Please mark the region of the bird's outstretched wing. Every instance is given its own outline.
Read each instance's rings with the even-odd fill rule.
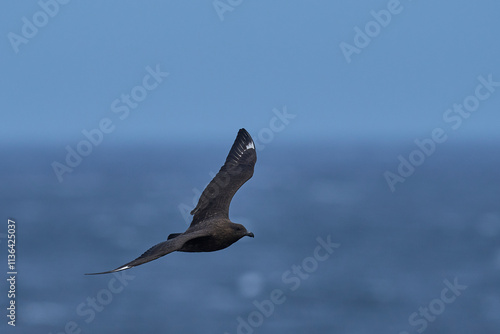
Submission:
[[[151,261],[178,250],[182,248],[182,247],[187,241],[206,236],[206,231],[198,231],[186,234],[181,234],[174,238],[169,239],[166,241],[157,244],[152,247],[145,252],[140,256],[134,260],[123,265],[113,270],[103,272],[95,273],[89,273],[84,275],[94,275],[112,273],[132,268]]]
[[[244,129],[240,129],[233,145],[229,153],[223,166],[211,182],[207,186],[201,195],[198,204],[190,213],[194,215],[191,226],[195,225],[199,222],[209,218],[218,216],[228,218],[229,209],[230,203],[234,195],[243,184],[252,177],[254,170],[254,166],[257,159],[256,154],[255,145],[249,133]]]

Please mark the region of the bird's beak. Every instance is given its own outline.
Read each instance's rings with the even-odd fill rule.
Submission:
[[[245,235],[253,238],[254,238],[254,234],[251,232],[249,232]]]

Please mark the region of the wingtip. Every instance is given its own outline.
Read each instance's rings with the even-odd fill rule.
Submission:
[[[242,129],[239,129],[238,134],[242,134],[250,136],[249,132],[244,128],[240,128]]]
[[[84,275],[90,276],[93,275],[98,275],[110,273],[112,272],[110,271],[106,272],[92,273],[85,273]]]
[[[96,273],[86,273],[83,275],[98,275],[107,274],[115,272],[115,270],[111,270],[111,271],[100,272]]]
[[[239,141],[241,141],[241,142],[244,147],[244,149],[255,149],[254,141],[253,140],[251,136],[245,128],[241,128],[238,132],[236,143],[238,140],[238,138],[240,138]]]

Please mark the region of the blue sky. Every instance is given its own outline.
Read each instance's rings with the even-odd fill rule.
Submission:
[[[442,119],[447,109],[475,94],[480,76],[500,82],[499,1],[450,1],[437,3],[429,1],[238,1],[115,1],[97,2],[43,0],[6,3],[0,14],[2,118],[0,125],[0,140],[5,144],[48,143],[58,145],[73,145],[83,138],[82,130],[98,128],[102,119],[109,119],[114,127],[106,136],[112,136],[114,141],[151,141],[168,142],[228,139],[235,134],[238,128],[245,126],[254,136],[267,127],[284,128],[281,135],[286,140],[350,139],[361,138],[368,140],[395,138],[410,142],[415,138],[428,136],[435,127],[452,128]],[[500,118],[500,87],[479,102],[455,131],[457,136],[482,138],[497,135]],[[275,120],[276,113],[285,110],[290,116],[288,125]],[[342,52],[341,45],[357,46],[357,52],[348,57]],[[147,74],[156,69],[169,74],[156,81]],[[126,95],[133,96],[140,101],[123,102]]]

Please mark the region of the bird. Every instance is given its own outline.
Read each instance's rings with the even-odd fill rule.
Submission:
[[[243,128],[238,131],[237,136],[231,148],[223,166],[203,191],[195,208],[190,212],[193,217],[190,225],[185,232],[168,234],[167,240],[154,245],[137,258],[115,269],[102,272],[88,273],[84,275],[97,275],[117,272],[129,269],[157,259],[175,251],[184,252],[212,252],[226,248],[246,236],[254,238],[254,234],[246,229],[243,225],[232,222],[229,218],[229,208],[232,198],[241,186],[253,176],[255,164],[257,160],[255,144],[249,133]]]

